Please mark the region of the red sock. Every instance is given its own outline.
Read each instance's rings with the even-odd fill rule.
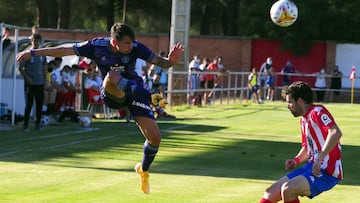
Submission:
[[[286,203],[300,203],[299,199],[297,197],[295,200],[283,202]]]
[[[262,198],[259,203],[272,203],[272,202],[264,198]]]

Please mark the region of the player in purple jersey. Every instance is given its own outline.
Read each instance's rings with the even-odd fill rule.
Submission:
[[[117,109],[121,107],[128,106],[140,130],[146,139],[144,146],[144,153],[142,163],[136,164],[135,169],[140,176],[140,182],[142,191],[146,194],[150,193],[149,181],[148,183],[149,173],[149,168],[157,153],[161,140],[161,136],[159,128],[155,120],[150,104],[151,97],[149,92],[143,86],[143,80],[136,74],[134,65],[138,57],[148,62],[164,68],[169,68],[178,62],[184,51],[182,44],[176,44],[169,53],[168,58],[161,57],[141,43],[136,41],[134,32],[128,25],[120,23],[115,23],[111,29],[111,37],[107,38],[95,38],[86,42],[74,45],[73,47],[51,47],[33,50],[27,50],[22,52],[17,55],[17,60],[21,62],[27,60],[33,56],[47,56],[60,57],[68,55],[76,55],[88,57],[96,62],[100,70],[105,77],[102,87],[102,97],[109,107]]]

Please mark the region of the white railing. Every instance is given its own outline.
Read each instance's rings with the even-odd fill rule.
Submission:
[[[213,92],[211,100],[213,102],[217,102],[221,104],[225,102],[227,104],[241,102],[249,99],[248,77],[251,72],[191,72],[191,74],[186,71],[169,71],[168,74],[172,74],[173,82],[173,88],[168,88],[167,93],[168,97],[177,98],[174,102],[177,104],[185,104],[190,102],[185,99],[190,95],[199,95],[205,92]],[[193,74],[197,75],[198,81],[197,87],[200,87],[200,75],[205,74],[222,75],[221,81],[218,81],[218,86],[211,89],[203,89],[199,88],[195,89],[191,89],[188,84],[190,82],[189,77]],[[330,89],[330,79],[333,75],[324,75],[327,81],[327,89],[322,89],[312,88],[313,91],[320,90],[326,91],[325,102],[330,102],[331,93],[337,91],[341,93],[341,98],[338,102],[350,103],[351,88]],[[279,72],[275,74],[277,79],[275,89],[275,100],[282,100],[280,93],[283,87],[281,84],[283,74]],[[316,74],[312,74],[292,73],[286,75],[298,77],[299,81],[301,77],[305,81],[310,79],[315,81]],[[360,89],[355,87],[354,92],[355,97],[360,97]],[[349,79],[349,76],[343,76],[342,79]],[[360,103],[359,98],[353,103]],[[266,98],[266,91],[263,91],[264,93],[263,97]],[[179,80],[182,80],[182,86],[180,84]],[[359,77],[354,78],[359,80]],[[314,84],[308,84],[312,86]],[[315,97],[313,101],[316,101]],[[173,102],[173,99],[169,100]]]

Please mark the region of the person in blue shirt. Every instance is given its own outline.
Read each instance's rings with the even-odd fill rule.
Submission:
[[[140,183],[142,191],[146,194],[150,193],[149,178],[149,168],[157,153],[160,145],[161,137],[160,131],[155,119],[154,114],[150,106],[151,96],[148,90],[144,89],[143,84],[143,79],[136,74],[135,69],[135,62],[138,57],[148,62],[168,69],[179,61],[184,51],[183,44],[176,44],[169,53],[167,58],[158,55],[143,44],[135,40],[135,34],[131,27],[122,23],[115,23],[111,29],[111,37],[96,38],[82,43],[78,43],[71,47],[50,47],[46,48],[29,50],[22,52],[17,55],[17,60],[22,61],[26,60],[33,56],[47,56],[60,57],[68,55],[75,55],[87,57],[95,61],[104,77],[101,93],[103,99],[110,108],[118,109],[125,106],[129,108],[142,133],[145,137],[144,149],[142,163],[136,164],[135,169],[140,176]]]

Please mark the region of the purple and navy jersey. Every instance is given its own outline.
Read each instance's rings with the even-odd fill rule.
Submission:
[[[97,64],[104,78],[109,70],[114,70],[119,71],[121,75],[125,78],[130,79],[135,79],[139,77],[135,71],[135,63],[137,58],[140,58],[146,61],[151,61],[156,54],[143,44],[134,40],[133,45],[133,49],[129,54],[115,53],[112,51],[110,43],[111,37],[105,38],[95,38],[84,43],[78,43],[73,46],[75,53],[79,56],[83,56],[94,60]]]

